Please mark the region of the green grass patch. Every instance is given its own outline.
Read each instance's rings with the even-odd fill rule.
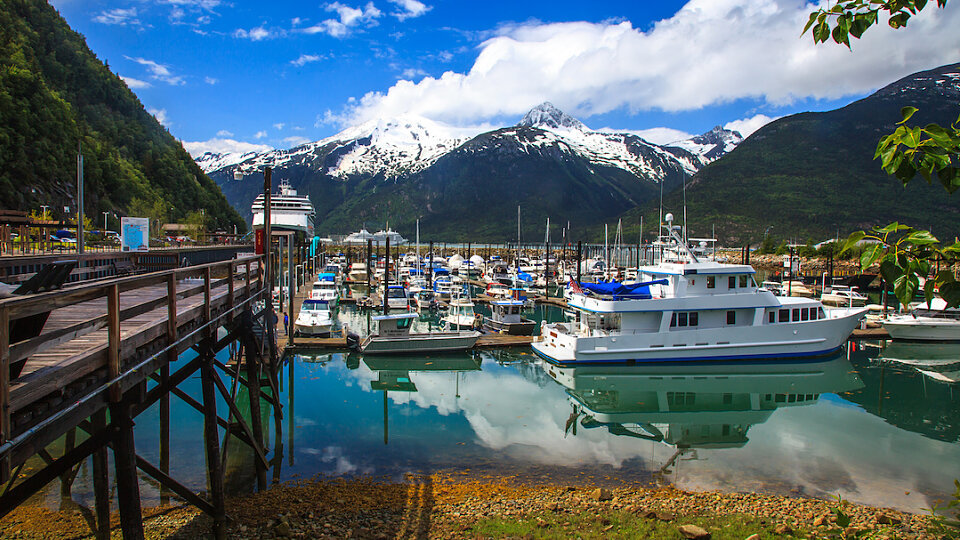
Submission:
[[[469,533],[487,537],[530,537],[546,539],[585,538],[622,538],[681,539],[685,537],[677,530],[680,525],[690,524],[700,526],[709,532],[714,540],[732,539],[741,540],[758,533],[761,539],[786,538],[773,532],[774,524],[756,517],[744,515],[683,517],[668,522],[647,518],[625,511],[610,511],[600,515],[587,511],[576,513],[554,513],[550,512],[517,517],[503,516],[483,518],[472,524]],[[796,537],[807,537],[803,531],[793,532]]]

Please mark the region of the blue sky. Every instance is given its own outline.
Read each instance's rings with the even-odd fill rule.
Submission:
[[[773,118],[803,110],[832,110],[907,74],[960,60],[960,9],[951,2],[943,11],[931,6],[900,32],[879,26],[853,45],[853,53],[838,45],[815,46],[799,33],[813,5],[801,0],[720,0],[605,2],[538,1],[352,0],[325,2],[194,0],[53,0],[55,6],[73,28],[83,34],[92,50],[124,79],[145,105],[190,151],[283,148],[333,135],[346,127],[372,119],[410,114],[476,130],[515,123],[525,111],[547,100],[593,127],[637,131],[660,143],[725,125],[748,133]]]

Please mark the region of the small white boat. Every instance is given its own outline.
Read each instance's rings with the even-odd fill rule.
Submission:
[[[411,300],[414,307],[418,312],[422,312],[426,310],[435,310],[439,309],[439,303],[433,290],[427,289],[421,289],[413,294]]]
[[[761,287],[773,293],[777,296],[787,296],[813,298],[814,292],[803,284],[803,282],[796,280],[792,281],[777,282],[775,281],[766,281],[762,282]]]
[[[494,298],[499,299],[508,299],[512,297],[511,289],[507,286],[500,283],[490,283],[485,290],[485,294]]]
[[[414,333],[410,332],[414,320],[418,318],[417,313],[404,313],[400,314],[376,316],[372,318],[378,324],[378,333],[367,337],[357,346],[365,354],[394,354],[462,351],[473,347],[481,334],[476,331],[448,331],[421,333]]]
[[[330,335],[333,324],[333,318],[329,303],[323,300],[305,299],[302,305],[299,313],[294,325],[296,335],[316,337],[325,337]]]
[[[882,322],[882,327],[896,340],[941,341],[960,341],[960,310],[953,308],[947,309],[945,300],[938,298],[934,298],[929,305],[925,303],[908,314],[891,316]]]
[[[474,304],[469,297],[460,293],[454,295],[451,300],[448,313],[440,319],[444,327],[451,330],[473,329],[478,327],[480,320],[474,310]]]
[[[457,286],[449,277],[445,277],[434,281],[434,290],[441,301],[442,300],[450,300]]]
[[[320,274],[317,280],[313,283],[310,295],[310,299],[315,300],[319,300],[327,302],[331,308],[336,306],[339,301],[339,292],[336,284],[334,280],[335,276],[332,274]]]
[[[360,263],[356,262],[351,264],[349,273],[348,274],[348,279],[355,282],[363,282],[367,281],[368,275],[367,268],[365,263]]]
[[[858,292],[855,287],[839,285],[833,285],[829,290],[825,289],[821,296],[821,304],[843,307],[856,307],[865,306],[868,301],[868,297]]]
[[[523,301],[511,300],[502,300],[490,302],[491,316],[484,318],[484,326],[492,330],[503,334],[528,336],[533,334],[537,326],[537,322],[523,317],[522,312],[524,305]]]
[[[406,289],[401,285],[389,285],[386,292],[387,304],[390,309],[402,310],[405,311],[409,309],[409,300]]]

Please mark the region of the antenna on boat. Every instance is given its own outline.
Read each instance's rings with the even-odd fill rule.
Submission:
[[[659,217],[659,228],[657,233],[658,239],[661,234],[662,236],[662,230],[664,218],[663,213],[663,179],[661,179],[659,183],[660,185],[660,194]]]
[[[683,216],[684,220],[683,229],[683,240],[686,245],[687,241],[687,207],[685,185],[685,175],[682,182],[683,188]]]

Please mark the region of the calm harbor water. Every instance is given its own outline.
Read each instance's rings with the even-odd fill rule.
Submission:
[[[309,352],[289,357],[282,374],[284,412],[281,461],[269,474],[280,480],[323,475],[376,475],[399,479],[406,473],[447,471],[467,475],[506,474],[527,481],[554,481],[578,485],[670,482],[684,489],[715,489],[827,497],[838,494],[853,501],[920,512],[949,491],[960,470],[960,347],[861,341],[836,356],[803,363],[736,363],[678,366],[561,368],[539,360],[526,348],[416,357],[368,357],[342,352]],[[172,397],[172,476],[199,491],[205,486],[201,414]],[[253,453],[235,440],[230,450],[228,489],[237,494],[254,490]],[[136,441],[139,453],[156,464],[159,450],[156,406],[137,418]],[[73,489],[73,501],[92,506],[89,467],[85,464]],[[352,329],[365,329],[367,315],[344,305],[339,318]],[[56,482],[34,501],[55,508],[62,506]],[[158,489],[141,475],[145,505],[158,502]],[[529,315],[557,321],[563,316],[559,309],[540,307]],[[949,365],[934,370],[914,364],[934,358]],[[191,379],[184,388],[199,398],[200,379]],[[266,433],[273,435],[272,417],[265,406]]]

